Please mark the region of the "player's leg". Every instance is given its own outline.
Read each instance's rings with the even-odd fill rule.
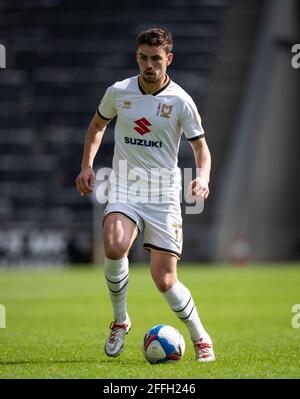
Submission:
[[[201,322],[194,302],[190,291],[177,279],[177,257],[172,254],[158,252],[151,249],[151,273],[157,287],[165,298],[170,307],[181,321],[184,322],[187,327],[196,352],[196,360],[203,361],[210,361],[215,359],[211,340],[208,334],[205,330]]]
[[[127,313],[126,300],[126,293],[129,276],[128,260],[127,255],[131,246],[138,234],[138,230],[133,221],[122,214],[118,213],[109,213],[104,220],[104,241],[105,255],[104,270],[113,310],[114,320],[111,324],[111,332],[106,342],[105,351],[108,356],[118,356],[123,348],[125,335],[130,329],[131,323]]]

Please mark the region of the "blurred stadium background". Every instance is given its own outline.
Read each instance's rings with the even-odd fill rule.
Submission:
[[[147,3],[134,0],[123,1],[35,0],[0,0],[0,43],[6,47],[6,68],[0,71],[0,266],[53,265],[100,262],[103,255],[101,243],[101,206],[95,206],[90,198],[81,198],[76,191],[74,181],[79,171],[86,128],[107,86],[118,80],[138,74],[135,59],[135,38],[139,31],[154,25],[167,27],[173,32],[175,60],[168,73],[193,96],[201,114],[213,160],[210,196],[201,215],[184,215],[184,241],[183,262],[300,261],[299,211],[300,197],[299,177],[300,69],[294,69],[291,64],[293,44],[300,43],[300,6],[298,0],[153,0]],[[113,123],[108,128],[95,167],[111,166],[113,147]],[[194,167],[190,145],[183,138],[180,150],[180,167]],[[132,262],[143,262],[147,257],[138,241],[130,254]]]

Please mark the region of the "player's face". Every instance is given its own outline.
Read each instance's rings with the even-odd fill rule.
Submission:
[[[167,67],[171,64],[173,57],[173,53],[167,53],[163,47],[151,46],[144,44],[139,46],[136,54],[137,60],[139,67],[141,76],[146,83],[156,83],[165,77]]]

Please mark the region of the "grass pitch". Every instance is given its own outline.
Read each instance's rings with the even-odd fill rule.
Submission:
[[[106,357],[103,350],[111,318],[111,308],[102,269],[84,267],[76,269],[37,271],[0,271],[0,303],[6,306],[6,329],[0,329],[0,378],[200,378],[300,378],[300,328],[292,328],[292,306],[300,301],[300,265],[252,266],[237,268],[226,266],[202,266],[179,264],[179,278],[191,290],[203,323],[213,338],[217,362],[202,364],[194,361],[194,352],[185,327],[169,309],[164,299],[156,289],[151,279],[148,267],[131,267],[128,295],[128,308],[133,325],[132,329],[126,340],[124,352],[116,359]],[[146,362],[141,351],[141,343],[146,330],[158,323],[172,324],[181,331],[186,341],[186,354],[180,362],[171,364],[151,365]]]

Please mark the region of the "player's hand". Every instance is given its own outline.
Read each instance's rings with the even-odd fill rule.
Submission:
[[[76,187],[79,193],[83,196],[91,194],[94,188],[95,184],[96,177],[94,172],[92,168],[90,167],[84,167],[76,179]]]
[[[203,176],[199,176],[201,177],[196,177],[195,179],[191,181],[189,189],[189,193],[190,193],[192,197],[196,199],[200,197],[206,200],[209,194],[209,190],[208,179]]]

